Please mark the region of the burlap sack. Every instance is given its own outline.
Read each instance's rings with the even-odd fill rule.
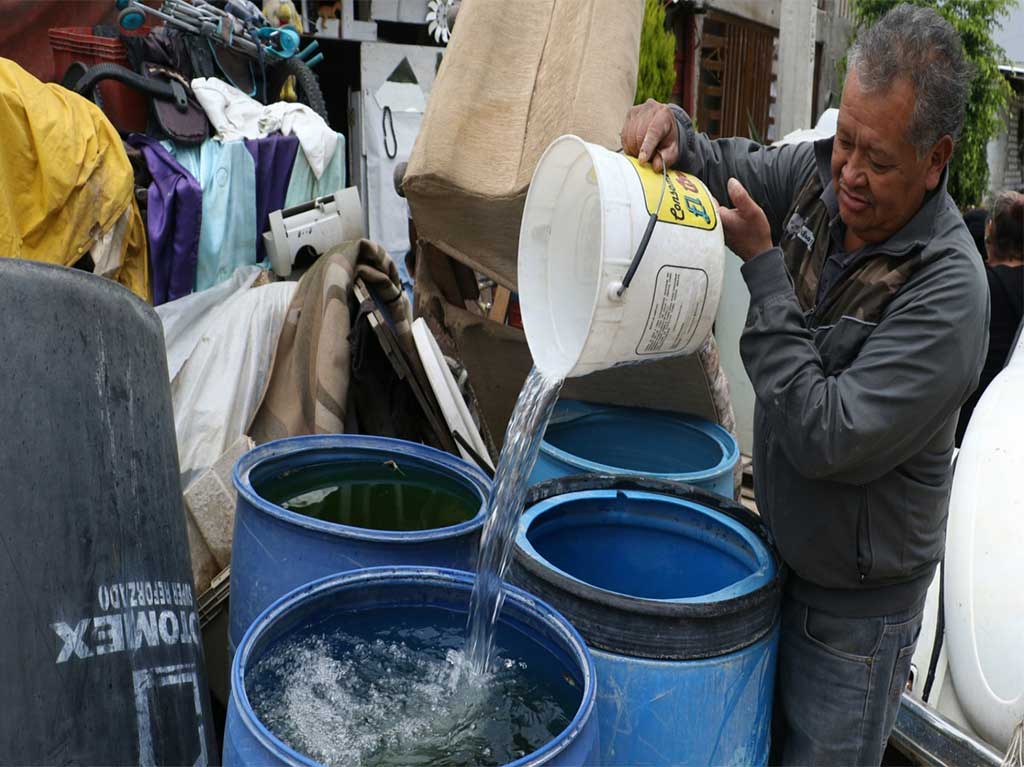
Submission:
[[[555,137],[570,133],[612,149],[618,149],[621,126],[634,97],[643,6],[643,0],[470,0],[462,5],[449,46],[433,88],[403,184],[420,237],[506,287],[515,288],[519,226],[527,189],[539,156]]]

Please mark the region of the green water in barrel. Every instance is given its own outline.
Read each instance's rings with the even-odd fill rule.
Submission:
[[[382,531],[420,531],[451,526],[473,519],[482,502],[465,483],[438,471],[397,458],[393,460],[341,461],[303,466],[263,482],[255,488],[263,498],[291,511],[331,523]]]

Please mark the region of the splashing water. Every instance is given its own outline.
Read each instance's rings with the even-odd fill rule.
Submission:
[[[278,644],[246,676],[246,688],[257,716],[289,746],[325,765],[392,767],[417,764],[444,767],[506,764],[536,750],[567,726],[581,699],[579,683],[559,661],[518,644],[507,630],[502,633],[496,621],[504,601],[503,577],[507,569],[530,475],[563,383],[531,370],[509,422],[488,504],[466,630],[456,612],[443,611],[421,621],[407,608],[346,615],[345,623]]]
[[[477,571],[470,604],[466,653],[475,674],[485,674],[490,667],[494,629],[504,598],[502,579],[509,564],[518,520],[524,504],[528,480],[536,462],[541,441],[563,383],[546,377],[535,367],[527,378],[518,398],[507,429],[488,503],[486,521],[483,529]]]
[[[246,675],[245,686],[257,717],[284,743],[328,767],[456,767],[506,764],[538,749],[567,726],[581,698],[580,688],[558,661],[513,632],[503,632],[493,670],[482,676],[465,673],[464,634],[461,614],[444,610],[402,607],[347,615],[343,621],[286,637],[262,657]]]

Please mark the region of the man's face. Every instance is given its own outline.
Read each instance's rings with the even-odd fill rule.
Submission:
[[[837,196],[840,215],[847,228],[847,248],[884,241],[901,229],[919,209],[926,192],[936,188],[952,149],[952,140],[946,135],[921,158],[906,137],[914,105],[914,86],[900,77],[887,92],[869,94],[861,89],[856,72],[851,70],[846,79],[840,108],[831,164],[833,187]]]

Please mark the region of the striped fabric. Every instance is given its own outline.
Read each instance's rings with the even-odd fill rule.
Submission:
[[[382,247],[366,240],[345,243],[320,257],[302,278],[290,306],[277,347],[266,391],[249,430],[249,435],[258,443],[295,435],[344,432],[351,375],[351,341],[352,319],[358,307],[354,306],[353,285],[356,278],[361,279],[384,306],[390,316],[393,331],[404,353],[416,356],[411,331],[411,308],[402,290],[397,268]]]

